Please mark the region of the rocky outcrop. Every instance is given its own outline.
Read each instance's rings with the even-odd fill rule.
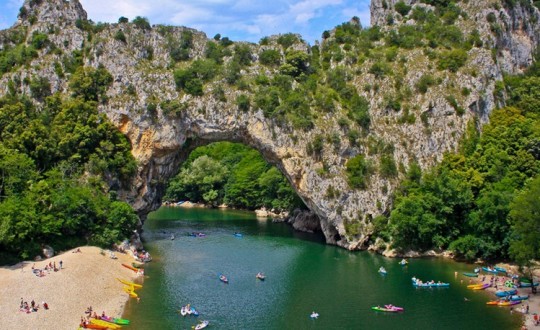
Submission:
[[[363,131],[358,142],[351,142],[351,131],[341,125],[339,119],[348,117],[344,108],[337,106],[334,112],[317,112],[312,130],[294,130],[291,125],[266,116],[252,103],[248,112],[239,108],[237,100],[238,95],[249,95],[254,91],[229,85],[224,78],[215,79],[205,84],[203,96],[190,95],[176,89],[171,63],[171,42],[184,41],[187,30],[193,37],[189,50],[190,59],[203,58],[209,41],[205,34],[188,28],[156,26],[148,29],[126,23],[106,24],[92,30],[85,29],[86,15],[78,0],[26,0],[19,20],[11,30],[0,31],[1,50],[10,45],[13,31],[25,31],[29,43],[34,32],[46,33],[53,47],[41,50],[39,56],[29,65],[0,76],[0,95],[8,94],[8,86],[14,84],[20,93],[32,95],[26,80],[36,75],[49,79],[53,92],[68,92],[69,73],[61,72],[75,51],[84,55],[84,65],[93,67],[104,66],[115,79],[107,94],[107,101],[98,106],[131,142],[132,152],[138,163],[138,170],[130,185],[117,193],[135,208],[143,221],[149,212],[159,207],[166,182],[178,172],[180,164],[196,146],[224,140],[244,143],[260,151],[265,159],[279,168],[315,216],[295,218],[293,227],[305,230],[322,230],[328,243],[351,249],[366,249],[373,227],[370,220],[389,209],[392,194],[410,163],[415,160],[424,170],[439,161],[445,152],[455,150],[469,122],[475,119],[485,122],[496,103],[494,96],[495,84],[506,73],[518,73],[531,64],[539,39],[538,9],[517,3],[513,8],[492,5],[494,1],[482,0],[459,3],[467,18],[460,17],[456,23],[466,35],[478,30],[484,43],[469,50],[466,65],[455,72],[439,71],[430,56],[420,48],[400,50],[399,61],[392,63],[395,76],[377,77],[371,70],[376,58],[351,63],[348,57],[330,62],[329,68],[343,67],[354,73],[348,80],[358,93],[369,101],[371,124],[369,131]],[[374,151],[383,147],[401,170],[395,177],[388,177],[375,170],[365,189],[352,189],[346,181],[346,162],[360,153],[377,168],[382,158]],[[280,70],[261,65],[258,59],[263,49],[276,49],[284,58],[284,51],[272,36],[265,45],[243,44],[249,48],[253,64],[242,67],[240,74],[247,80],[260,76],[272,77]],[[396,0],[372,0],[372,22],[387,30],[403,24],[415,24],[411,19],[404,20],[394,9]],[[388,101],[401,92],[396,85],[408,92],[407,109],[391,109]],[[437,80],[427,93],[415,93],[415,87],[423,75],[432,75]],[[291,47],[311,55],[309,45],[298,41]],[[313,142],[322,136],[322,146],[315,155],[311,150]],[[407,5],[433,8],[418,1],[406,0]],[[225,65],[233,59],[230,55],[225,55]],[[448,95],[456,95],[453,102],[449,101]],[[323,48],[332,37],[320,44]],[[348,49],[339,49],[347,55]]]
[[[296,209],[286,218],[276,218],[272,220],[275,222],[286,222],[292,226],[296,230],[304,232],[312,233],[317,232],[321,232],[321,226],[320,221],[318,217],[314,212]]]

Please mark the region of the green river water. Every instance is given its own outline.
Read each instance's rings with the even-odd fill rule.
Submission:
[[[441,259],[411,259],[408,266],[402,268],[396,260],[365,252],[352,252],[333,246],[325,245],[321,236],[295,232],[290,226],[256,218],[254,213],[228,210],[190,209],[163,207],[150,215],[144,227],[143,239],[154,260],[147,264],[143,290],[139,290],[140,302],[132,299],[128,302],[124,316],[131,320],[131,329],[190,329],[200,320],[210,320],[209,329],[444,329],[519,329],[520,315],[511,315],[508,308],[486,306],[485,302],[493,298],[489,293],[467,290],[468,279],[453,272],[471,271],[474,266]],[[451,288],[414,288],[411,283],[412,275],[422,279],[449,282]],[[370,307],[389,303],[406,308],[403,313],[386,313],[373,311]],[[181,317],[177,310],[188,302],[200,312],[200,316]],[[255,273],[263,271],[267,277],[264,282],[256,280]],[[229,284],[220,283],[218,273],[224,273],[229,279]],[[202,238],[186,236],[191,232],[203,232],[207,236]],[[380,275],[377,270],[383,265],[389,273],[385,276]],[[313,321],[309,316],[313,310],[321,316]],[[234,232],[242,232],[243,238],[234,237]]]

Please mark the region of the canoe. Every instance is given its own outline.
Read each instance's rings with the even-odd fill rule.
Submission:
[[[122,266],[124,266],[124,267],[134,271],[134,272],[138,272],[140,270],[130,265],[123,263],[122,262]]]
[[[518,301],[527,300],[529,297],[526,295],[512,295],[511,297],[510,295],[510,300],[513,301]]]
[[[498,303],[498,306],[510,306],[522,303],[519,301],[502,301]]]
[[[91,319],[90,322],[92,324],[103,326],[110,329],[119,329],[123,326],[102,320],[95,319]]]
[[[497,297],[505,297],[511,295],[513,295],[517,293],[517,291],[516,289],[513,289],[509,290],[500,290],[495,293]]]
[[[113,318],[113,322],[116,324],[123,325],[129,325],[130,321],[128,319],[118,318]]]
[[[372,307],[372,310],[383,312],[398,312],[398,310],[392,309],[391,309],[377,306],[373,306],[375,307]]]
[[[478,277],[478,274],[476,273],[463,272],[462,274],[465,276],[470,277]]]
[[[130,286],[136,289],[142,288],[142,285],[138,284],[125,280],[117,278],[117,280],[118,280],[122,283],[128,286]]]
[[[201,322],[195,326],[195,330],[199,330],[207,327],[209,323],[209,321],[205,321],[207,320]]]

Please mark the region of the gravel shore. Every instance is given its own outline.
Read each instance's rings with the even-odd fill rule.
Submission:
[[[100,247],[80,247],[80,253],[74,253],[75,249],[42,261],[34,262],[22,262],[13,266],[0,268],[0,308],[2,315],[0,323],[3,329],[25,330],[30,329],[56,330],[61,329],[72,330],[77,329],[80,322],[81,316],[85,316],[85,310],[90,305],[100,316],[103,311],[109,316],[120,317],[130,296],[122,290],[123,286],[116,278],[120,278],[140,283],[141,279],[136,279],[136,273],[120,265],[124,263],[130,264],[135,259],[129,254],[115,253],[117,259],[111,259],[108,253],[102,254]],[[37,312],[26,313],[19,310],[21,298],[30,304],[33,299],[40,306]],[[31,268],[42,269],[51,262],[59,268],[61,260],[63,268],[56,271],[44,272],[45,276],[37,277]],[[42,302],[46,302],[50,306],[48,310],[43,309]]]

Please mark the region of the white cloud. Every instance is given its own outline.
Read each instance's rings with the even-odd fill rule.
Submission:
[[[289,32],[301,34],[304,39],[310,42],[320,38],[322,32],[349,20],[352,16],[359,16],[364,27],[369,24],[369,0],[214,0],[80,0],[87,13],[89,18],[96,22],[115,22],[122,16],[132,19],[138,16],[147,17],[151,24],[161,24],[182,25],[198,29],[210,36],[219,33],[223,36],[228,36],[234,40],[256,41],[265,36]],[[24,0],[0,0],[0,28],[10,26],[15,22],[18,11]]]

